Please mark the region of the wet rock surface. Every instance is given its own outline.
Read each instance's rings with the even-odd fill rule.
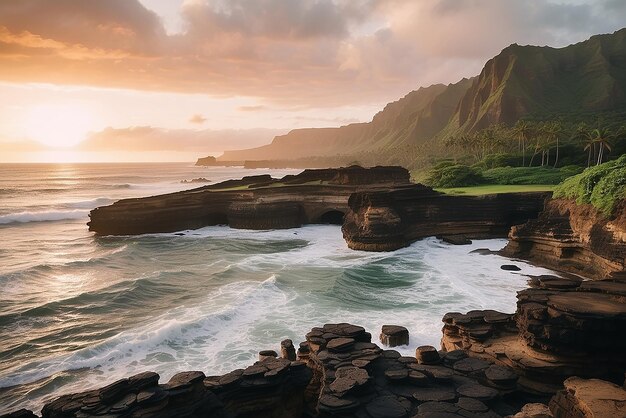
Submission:
[[[371,335],[362,328],[347,324],[327,324],[322,327],[312,329],[307,335],[307,345],[310,349],[307,359],[309,365],[314,371],[314,379],[311,384],[319,391],[319,402],[312,415],[320,417],[361,417],[365,418],[430,416],[477,417],[498,417],[517,412],[515,405],[508,404],[506,400],[515,391],[515,387],[502,390],[493,386],[483,375],[472,377],[471,373],[454,369],[453,365],[464,358],[456,352],[446,361],[446,352],[441,355],[432,347],[424,346],[421,351],[431,364],[420,364],[416,357],[402,357],[396,350],[385,350],[371,343]],[[353,341],[349,348],[338,352],[336,346],[345,347],[345,340]]]
[[[383,325],[381,331],[379,339],[383,345],[390,347],[394,347],[409,344],[409,333],[408,329],[402,326],[394,325]]]
[[[363,327],[345,323],[329,324],[311,329],[296,352],[291,340],[281,341],[281,357],[273,350],[262,351],[261,360],[246,368],[236,370],[221,376],[207,376],[198,370],[175,374],[167,383],[160,383],[157,373],[147,372],[119,380],[99,389],[62,396],[43,406],[42,416],[48,418],[126,417],[305,418],[355,417],[362,418],[496,418],[513,416],[517,418],[569,418],[626,417],[626,392],[622,386],[603,380],[571,377],[573,372],[584,370],[594,375],[608,369],[597,368],[588,354],[583,368],[580,358],[572,364],[571,355],[560,357],[557,343],[549,348],[554,352],[533,350],[518,330],[529,330],[519,311],[531,303],[550,309],[558,306],[564,313],[587,320],[609,317],[613,321],[623,321],[623,305],[588,302],[573,306],[564,296],[578,297],[578,292],[592,291],[601,295],[621,293],[623,287],[578,281],[567,286],[551,276],[530,279],[535,287],[520,293],[520,308],[516,316],[493,311],[471,311],[465,314],[449,313],[444,318],[443,352],[429,346],[418,346],[415,357],[405,357],[393,349],[386,350],[371,342],[372,337]],[[624,371],[615,358],[610,368],[613,377],[623,383]],[[30,411],[20,410],[0,418],[32,418],[36,416]],[[593,344],[582,339],[575,339],[567,344],[568,350],[580,349],[582,344]],[[549,289],[552,283],[560,290]]]
[[[304,363],[285,359],[268,357],[245,369],[237,370],[222,376],[207,376],[201,371],[182,372],[173,376],[167,383],[159,384],[159,374],[147,372],[114,382],[102,388],[80,393],[64,395],[45,405],[41,412],[43,418],[131,417],[135,418],[150,417],[211,417],[222,418],[255,416],[256,417],[291,417],[302,416],[304,408],[304,391],[313,374]],[[22,411],[5,416],[13,418],[28,418],[36,416],[29,411]]]
[[[431,236],[439,236],[446,242],[459,245],[469,243],[473,239],[499,237],[506,237],[511,226],[523,223],[538,216],[549,193],[508,193],[480,196],[455,196],[443,194],[421,184],[415,184],[386,190],[368,190],[355,192],[348,201],[349,208],[342,229],[345,240],[352,249],[371,251],[389,251],[404,247],[419,239]]]
[[[492,366],[485,369],[485,377],[497,387],[511,387],[519,374],[518,384],[529,392],[546,395],[553,394],[561,388],[564,380],[571,376],[602,379],[622,384],[626,370],[626,336],[623,331],[626,327],[626,281],[619,279],[596,281],[583,281],[578,278],[565,278],[550,276],[540,276],[529,279],[530,288],[518,293],[517,311],[514,316],[493,311],[471,311],[465,314],[451,313],[444,315],[442,346],[449,351],[460,349],[466,350],[471,358],[458,361],[454,367],[469,372],[482,368],[478,361],[494,362],[499,366],[506,366],[507,370]]]
[[[526,259],[549,268],[573,273],[596,279],[626,277],[626,199],[617,205],[613,216],[608,217],[590,205],[579,205],[574,201],[562,199],[554,199],[547,202],[545,208],[537,218],[512,228],[509,235],[510,241],[502,252],[506,256]]]
[[[111,205],[97,208],[90,212],[89,230],[101,235],[127,235],[178,231],[214,225],[228,225],[234,228],[257,229],[279,229],[299,227],[311,223],[342,223],[344,214],[348,211],[348,199],[351,194],[359,190],[389,189],[411,184],[409,172],[401,167],[380,167],[366,168],[353,166],[331,169],[305,170],[297,175],[289,175],[277,180],[268,175],[251,176],[185,191],[150,197],[120,200]]]

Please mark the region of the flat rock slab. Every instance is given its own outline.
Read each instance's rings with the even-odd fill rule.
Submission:
[[[586,317],[601,317],[621,319],[626,320],[626,304],[617,300],[609,295],[598,293],[575,292],[577,293],[568,292],[568,293],[552,295],[548,296],[548,306],[554,309],[574,315]]]
[[[443,360],[446,365],[452,365],[456,363],[458,361],[459,361],[469,357],[466,351],[462,350],[454,350],[448,352],[443,356]]]
[[[491,364],[484,360],[470,357],[459,361],[455,363],[453,367],[455,371],[467,374],[473,373],[480,372],[488,368]]]
[[[443,366],[424,365],[416,364],[409,364],[408,367],[413,370],[420,372],[428,376],[436,381],[443,382],[448,382],[453,378],[454,374],[453,370]]]
[[[394,396],[384,396],[376,398],[367,404],[366,409],[367,413],[373,418],[402,418],[407,417],[411,406],[410,402],[405,399],[401,399]]]
[[[459,407],[467,411],[480,413],[481,412],[485,412],[489,410],[489,407],[479,400],[474,398],[462,397],[458,399],[456,405]]]
[[[354,346],[355,340],[351,338],[335,338],[328,342],[327,347],[328,351],[341,352],[345,352],[350,350]]]
[[[329,386],[330,390],[335,393],[346,393],[369,382],[370,378],[368,372],[364,369],[356,367],[345,367],[337,370],[335,374],[335,379]]]
[[[445,387],[427,387],[425,388],[421,388],[417,390],[413,393],[413,398],[420,402],[453,402],[457,400],[457,395],[454,389]]]
[[[496,389],[490,388],[477,383],[467,383],[457,388],[457,393],[462,396],[465,397],[477,399],[481,401],[488,401],[493,399],[497,397],[499,393]]]

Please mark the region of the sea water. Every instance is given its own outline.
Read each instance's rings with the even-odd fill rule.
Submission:
[[[364,326],[376,340],[382,324],[404,325],[410,330],[410,344],[397,350],[411,356],[417,346],[427,344],[438,346],[441,334],[441,317],[447,312],[486,308],[514,312],[517,291],[525,287],[526,274],[545,273],[543,269],[516,262],[523,270],[518,273],[500,270],[502,264],[512,262],[500,256],[471,253],[478,248],[500,249],[506,243],[505,239],[475,241],[472,245],[452,246],[430,237],[403,249],[385,254],[348,250],[338,225],[313,225],[298,229],[262,231],[238,230],[217,226],[176,233],[98,238],[87,230],[88,210],[127,197],[138,197],[194,188],[202,185],[180,182],[204,176],[213,183],[246,175],[269,174],[277,178],[299,170],[246,170],[242,168],[195,167],[189,164],[0,164],[0,413],[23,407],[39,411],[45,402],[61,394],[95,388],[144,370],[157,371],[165,381],[179,370],[200,370],[211,376],[252,364],[262,349],[279,349],[280,341],[289,337],[297,345],[311,328],[330,322],[349,322]]]

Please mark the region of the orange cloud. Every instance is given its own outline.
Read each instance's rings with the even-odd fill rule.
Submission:
[[[206,118],[199,114],[194,114],[189,120],[190,123],[197,124],[202,124],[206,122],[207,120]]]
[[[185,29],[182,33],[167,35],[159,16],[136,0],[0,0],[0,80],[15,82],[39,82],[63,84],[79,84],[147,90],[209,94],[216,97],[249,96],[286,106],[322,107],[389,101],[420,85],[456,81],[462,77],[475,75],[486,60],[511,43],[563,44],[584,39],[594,33],[614,31],[626,21],[626,8],[617,0],[606,0],[571,3],[537,0],[530,3],[513,0],[279,0],[200,0],[186,1],[180,12]]]

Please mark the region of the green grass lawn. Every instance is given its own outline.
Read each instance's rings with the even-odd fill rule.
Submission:
[[[515,193],[526,192],[549,191],[553,191],[556,185],[481,185],[477,186],[441,189],[436,189],[436,190],[447,194],[458,195],[468,195],[472,196],[499,193]]]

